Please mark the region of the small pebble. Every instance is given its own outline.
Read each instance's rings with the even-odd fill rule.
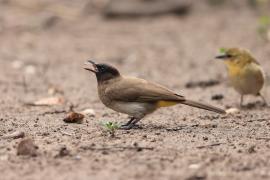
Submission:
[[[203,140],[206,141],[208,140],[208,137],[203,137]]]
[[[191,169],[198,169],[202,166],[199,164],[190,164],[189,167]]]
[[[215,95],[214,95],[210,98],[213,100],[221,100],[225,97],[221,94],[217,94]]]
[[[65,147],[62,147],[59,151],[58,157],[62,157],[70,155],[70,151]]]
[[[229,114],[235,114],[240,112],[240,110],[236,108],[230,108],[226,110],[226,113]]]
[[[25,74],[33,75],[36,74],[36,67],[32,65],[28,65],[24,68]]]
[[[19,144],[17,148],[17,155],[32,156],[37,156],[37,150],[38,148],[34,143],[32,139],[23,139]]]
[[[73,158],[76,160],[81,160],[81,156],[79,155],[77,155]]]
[[[256,153],[256,149],[255,151],[256,146],[255,145],[251,145],[253,146],[249,147],[247,151],[249,151],[247,152],[251,154],[252,153]]]

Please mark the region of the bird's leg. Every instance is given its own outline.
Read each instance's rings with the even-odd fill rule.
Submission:
[[[268,106],[266,99],[264,97],[261,93],[258,93],[258,96],[260,96],[263,102],[263,106]]]
[[[137,120],[135,117],[134,122],[133,120],[131,124],[133,125],[133,126],[141,120],[141,118],[137,118]]]
[[[241,95],[240,102],[240,107],[243,107],[243,103],[244,95]]]
[[[138,119],[134,117],[132,117],[130,121],[126,124],[121,126],[120,129],[127,130],[131,129],[136,125],[137,121],[138,123],[141,119],[142,118]]]
[[[131,117],[129,121],[126,123],[120,126],[122,127],[123,126],[128,126],[131,122],[132,124],[132,121],[136,118],[132,117]]]

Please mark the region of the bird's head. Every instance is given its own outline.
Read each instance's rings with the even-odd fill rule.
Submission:
[[[221,55],[216,56],[217,59],[220,59],[224,61],[224,62],[228,67],[229,68],[242,68],[246,65],[250,63],[255,61],[255,60],[252,56],[247,50],[238,48],[223,48],[225,49],[221,49]]]
[[[119,71],[117,69],[110,65],[106,64],[100,64],[93,62],[95,61],[89,60],[85,63],[85,65],[89,65],[93,66],[91,68],[87,67],[83,68],[85,69],[94,73],[95,73],[98,82],[108,81],[106,80],[108,80],[119,77],[120,75]]]

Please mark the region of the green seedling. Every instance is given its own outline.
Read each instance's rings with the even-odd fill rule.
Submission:
[[[269,40],[268,36],[268,32],[270,27],[270,17],[268,16],[261,16],[259,19],[259,26],[257,30],[257,31],[261,38],[268,41]]]
[[[269,27],[270,23],[270,17],[268,16],[262,16],[259,18],[259,22],[260,26],[265,27]]]
[[[220,48],[219,51],[221,54],[225,54],[226,52],[226,48]]]
[[[110,132],[108,133],[112,136],[110,137],[115,137],[115,132],[118,128],[119,130],[119,125],[117,123],[108,121],[109,122],[103,122],[102,125],[107,132]]]

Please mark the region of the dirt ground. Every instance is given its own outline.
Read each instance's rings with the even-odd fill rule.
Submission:
[[[244,100],[249,105],[238,113],[227,115],[219,115],[201,110],[180,105],[161,109],[142,120],[139,128],[126,131],[116,131],[116,138],[111,138],[101,127],[100,122],[104,121],[123,122],[127,121],[127,116],[113,111],[105,107],[98,99],[95,77],[83,69],[83,64],[88,58],[114,65],[124,74],[139,77],[162,84],[187,97],[224,108],[238,107],[240,97],[229,85],[226,79],[226,70],[223,63],[214,59],[220,47],[243,47],[251,50],[266,72],[270,71],[270,57],[269,44],[261,39],[257,33],[259,12],[240,3],[235,5],[210,6],[203,3],[194,4],[190,12],[185,16],[169,15],[131,19],[121,19],[107,20],[100,15],[99,9],[102,4],[86,13],[82,8],[86,1],[59,1],[55,4],[50,1],[39,1],[48,5],[41,8],[39,3],[30,4],[14,1],[0,1],[0,93],[0,164],[1,180],[34,179],[74,180],[99,179],[156,179],[182,179],[193,180],[210,179],[214,180],[221,179],[270,179],[270,118],[269,107],[262,107],[259,98],[249,97]],[[23,139],[3,138],[9,134],[18,131],[25,132],[26,136],[32,138],[38,148],[36,157],[17,156],[17,145]],[[89,108],[95,110],[95,115],[87,115],[82,124],[67,124],[63,120],[71,104],[75,104],[74,110],[79,111]],[[50,106],[29,106],[24,104],[47,97],[61,97],[67,100],[65,104]],[[186,84],[191,82],[215,80],[221,83],[212,86],[187,88]],[[270,103],[269,88],[262,91]],[[222,95],[224,99],[218,100],[211,99],[216,95]],[[63,153],[63,148],[68,149]]]

